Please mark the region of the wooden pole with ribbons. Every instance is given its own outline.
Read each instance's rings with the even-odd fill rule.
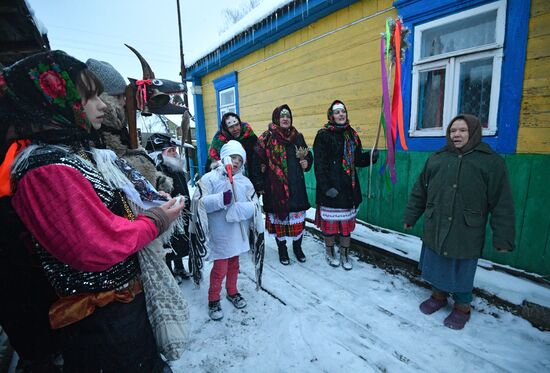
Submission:
[[[129,149],[137,149],[139,145],[137,126],[137,122],[136,107],[134,90],[131,84],[128,84],[125,90],[126,104],[125,110],[128,123],[128,128],[130,140]]]
[[[401,55],[408,46],[406,39],[409,30],[403,26],[400,18],[394,21],[388,17],[385,24],[385,32],[381,34],[380,45],[381,80],[382,92],[382,96],[381,113],[377,133],[373,147],[371,149],[371,154],[378,147],[380,134],[383,126],[385,130],[387,154],[385,163],[381,168],[381,173],[385,174],[387,167],[392,184],[396,184],[397,180],[395,165],[395,146],[398,135],[401,146],[404,150],[408,150],[405,138],[404,127],[402,95],[401,78]],[[371,159],[369,172],[368,193],[368,198],[372,198],[372,157]],[[395,72],[392,95],[390,97],[390,83],[394,64],[395,66]]]

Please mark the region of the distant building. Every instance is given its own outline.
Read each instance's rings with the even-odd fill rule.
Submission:
[[[34,16],[34,12],[28,7],[28,3],[24,0],[2,0],[0,7],[0,65],[7,66],[20,59],[38,52],[49,50],[50,48],[46,30],[39,20]]]

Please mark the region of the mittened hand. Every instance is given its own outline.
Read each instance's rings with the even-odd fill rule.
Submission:
[[[377,161],[379,157],[379,153],[378,149],[374,149],[371,153],[372,164],[375,164]]]
[[[223,192],[223,199],[224,205],[227,205],[231,203],[232,197],[232,192],[229,188],[227,191]]]
[[[326,196],[331,198],[335,198],[339,193],[337,189],[333,188],[329,188],[325,193]]]

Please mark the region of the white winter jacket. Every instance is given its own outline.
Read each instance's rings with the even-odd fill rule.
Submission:
[[[228,176],[225,172],[224,167],[219,167],[204,175],[200,180],[206,190],[206,195],[202,196],[201,201],[208,216],[208,225],[209,229],[208,238],[209,260],[224,259],[232,257],[248,251],[250,247],[248,236],[249,228],[256,208],[253,201],[254,189],[249,179],[240,172],[233,176],[234,191],[232,202],[226,207],[223,202],[223,193],[232,188]],[[241,231],[240,223],[243,227],[244,237]]]

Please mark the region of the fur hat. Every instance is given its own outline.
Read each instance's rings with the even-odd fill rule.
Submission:
[[[241,157],[243,161],[243,165],[246,161],[246,153],[244,149],[241,144],[237,141],[233,140],[231,140],[222,146],[220,153],[220,158],[223,160],[226,156],[237,155],[241,156]]]
[[[88,59],[86,62],[88,69],[92,71],[104,85],[104,91],[110,95],[119,95],[124,94],[127,83],[121,74],[110,64],[108,62],[100,61],[93,59]]]

